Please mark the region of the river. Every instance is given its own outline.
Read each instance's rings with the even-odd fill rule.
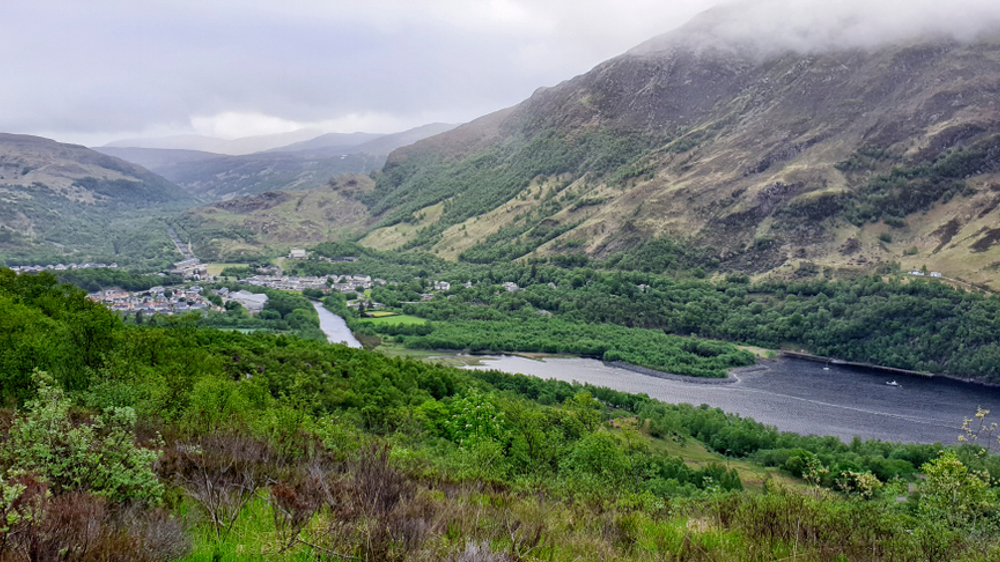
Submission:
[[[344,319],[339,316],[334,314],[323,307],[322,304],[316,301],[312,301],[313,306],[319,314],[320,328],[327,336],[329,343],[342,343],[354,348],[362,348],[361,343],[353,336]]]
[[[643,393],[668,403],[706,404],[777,427],[781,430],[804,434],[831,435],[848,442],[853,436],[891,441],[953,444],[957,442],[963,419],[975,415],[977,406],[995,411],[987,420],[1000,418],[1000,389],[938,378],[888,376],[844,367],[831,366],[826,371],[823,364],[787,359],[768,364],[766,369],[739,375],[739,382],[731,384],[703,384],[662,379],[607,365],[598,360],[577,358],[549,358],[537,360],[514,356],[481,356],[479,363],[468,368],[492,369],[572,382],[590,383],[632,393]],[[900,386],[886,385],[893,378]]]

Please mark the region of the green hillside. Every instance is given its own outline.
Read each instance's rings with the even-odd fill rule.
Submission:
[[[82,147],[30,136],[0,134],[0,243],[0,258],[10,265],[29,263],[51,264],[90,261],[116,262],[144,267],[159,267],[180,257],[167,234],[162,218],[194,205],[195,200],[180,188],[142,168]]]
[[[995,264],[1000,262],[994,235],[1000,175],[991,83],[1000,77],[1000,42],[994,36],[969,43],[930,41],[802,56],[790,53],[765,55],[670,41],[609,60],[584,75],[538,92],[519,105],[394,152],[378,177],[376,188],[362,199],[379,223],[361,242],[376,249],[424,249],[446,258],[478,262],[582,253],[599,258],[662,236],[705,251],[729,272],[788,272],[807,262],[817,267],[867,273],[894,261],[906,268],[929,267],[972,282],[992,283]]]

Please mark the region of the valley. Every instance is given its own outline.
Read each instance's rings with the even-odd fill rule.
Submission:
[[[821,37],[793,24],[806,16],[777,1],[722,5],[554,85],[519,90],[513,106],[498,72],[528,63],[539,75],[585,45],[565,33],[575,22],[517,2],[484,5],[478,15],[434,12],[432,38],[420,36],[425,6],[379,7],[379,20],[365,20],[365,7],[285,5],[260,20],[259,6],[210,7],[228,31],[196,13],[153,16],[137,4],[101,24],[130,21],[135,29],[109,35],[110,48],[158,68],[151,85],[123,58],[116,92],[94,95],[81,75],[64,79],[93,99],[64,104],[74,116],[62,130],[105,143],[92,149],[32,135],[0,133],[0,562],[50,560],[108,561],[353,560],[366,562],[973,561],[1000,559],[1000,439],[994,419],[1000,401],[1000,21],[955,33],[909,33],[856,42],[865,22],[886,10],[898,26],[928,7],[867,7],[859,14],[831,4],[809,15]],[[479,44],[531,28],[568,43],[558,55],[537,38],[499,61],[475,56]],[[181,65],[131,41],[176,33],[187,43],[166,49]],[[473,99],[473,81],[492,76],[495,98]],[[141,104],[161,116],[147,123],[131,113]],[[610,21],[585,32],[589,42],[608,35]],[[195,65],[195,45],[211,34],[212,45]],[[771,38],[745,34],[753,26],[782,31]],[[267,48],[237,49],[244,34]],[[391,65],[378,54],[405,45]],[[173,85],[179,67],[200,73]],[[107,99],[116,111],[89,113]]]

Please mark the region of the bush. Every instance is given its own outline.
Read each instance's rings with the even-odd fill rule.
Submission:
[[[34,473],[44,479],[56,494],[67,492],[89,492],[113,502],[135,501],[156,504],[162,496],[163,488],[152,469],[159,456],[157,451],[136,447],[134,441],[135,412],[130,408],[110,408],[95,422],[75,425],[70,417],[71,403],[47,373],[36,371],[34,379],[38,387],[38,399],[27,403],[26,411],[15,417],[7,439],[0,447],[0,464],[7,473]]]

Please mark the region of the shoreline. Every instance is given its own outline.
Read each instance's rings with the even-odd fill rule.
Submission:
[[[740,383],[739,374],[767,370],[767,366],[760,363],[744,367],[739,367],[729,370],[726,377],[699,377],[670,373],[650,368],[617,361],[604,361],[600,358],[581,355],[563,354],[553,354],[541,352],[475,352],[464,350],[435,349],[429,351],[473,357],[482,356],[486,357],[490,356],[499,357],[505,356],[516,357],[538,361],[547,358],[564,359],[569,358],[590,359],[599,361],[606,366],[617,368],[652,377],[689,383],[717,385]]]
[[[944,380],[988,388],[1000,388],[1000,384],[982,381],[945,374],[939,374],[903,369],[859,362],[854,362],[800,352],[790,351],[780,351],[777,359],[791,359],[827,364],[854,370],[892,374],[929,380]]]
[[[716,385],[734,384],[740,382],[739,375],[769,370],[768,364],[790,360],[797,360],[818,363],[823,363],[853,370],[886,373],[928,380],[942,380],[988,388],[1000,388],[1000,384],[981,381],[944,374],[935,374],[837,359],[800,352],[788,351],[780,351],[775,359],[758,359],[754,365],[729,369],[725,378],[696,377],[665,372],[641,366],[616,361],[608,362],[596,357],[580,355],[555,354],[542,352],[476,352],[465,350],[443,349],[426,350],[445,354],[466,355],[471,357],[482,356],[504,356],[519,357],[532,360],[542,360],[546,358],[570,358],[593,359],[601,362],[605,365],[652,377],[689,383]]]
[[[741,382],[737,375],[743,373],[768,369],[763,365],[754,365],[746,367],[738,367],[727,372],[727,376],[723,378],[698,377],[668,373],[649,368],[616,361],[601,361],[604,365],[622,369],[648,376],[669,380],[688,383],[718,385],[733,384]]]

